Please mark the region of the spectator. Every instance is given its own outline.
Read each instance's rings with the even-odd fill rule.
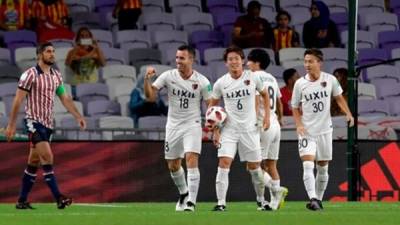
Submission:
[[[168,108],[161,98],[159,92],[157,95],[157,101],[153,102],[146,101],[146,97],[145,97],[143,88],[138,88],[143,86],[138,86],[132,90],[129,105],[131,116],[134,121],[135,127],[136,125],[137,127],[139,118],[144,116],[161,115],[167,115],[168,113]]]
[[[291,17],[289,13],[286,11],[282,10],[277,13],[276,17],[276,21],[277,25],[273,30],[273,48],[275,52],[278,52],[280,49],[285,48],[298,47],[300,46],[299,35],[294,29],[289,26],[290,20],[291,22]]]
[[[324,2],[320,1],[314,1],[312,4],[310,9],[311,13],[311,19],[306,22],[303,27],[303,41],[306,48],[313,48],[336,47],[340,47],[340,39],[336,25],[330,18],[330,13],[328,8]]]
[[[72,79],[69,80],[72,88],[73,95],[75,98],[75,88],[77,84],[84,83],[96,83],[98,80],[98,68],[103,67],[106,63],[105,58],[102,51],[99,47],[97,42],[90,31],[87,27],[83,27],[78,30],[75,40],[75,44],[74,48],[69,51],[66,59],[65,63],[73,72]]]
[[[138,29],[137,24],[138,19],[141,13],[141,9],[142,5],[141,0],[118,0],[113,11],[113,17],[118,19],[119,30],[136,29]]]
[[[31,9],[32,11],[32,21],[33,27],[36,31],[38,36],[38,42],[42,43],[52,39],[73,39],[74,34],[69,27],[71,22],[71,18],[69,16],[68,8],[63,0],[33,0]]]
[[[291,68],[292,69],[288,69],[283,72],[284,81],[286,85],[280,89],[281,93],[281,98],[283,106],[283,115],[286,116],[291,116],[292,114],[291,103],[291,99],[294,86],[295,83],[300,77],[298,73],[295,69]]]
[[[348,95],[347,88],[347,84],[348,70],[345,68],[337,68],[333,73],[333,74],[337,79],[343,90],[342,96],[343,96],[347,103]],[[334,116],[342,116],[346,114],[341,110],[336,101],[332,101],[331,104],[331,115]]]
[[[243,49],[245,48],[256,47],[271,48],[272,44],[271,46],[273,36],[271,26],[269,22],[265,19],[260,17],[261,4],[257,1],[250,1],[247,6],[247,14],[239,17],[235,22],[234,26],[233,35],[233,43],[237,46]]]
[[[0,1],[0,30],[11,31],[23,29],[29,29],[30,27],[30,15],[29,11],[28,0],[9,0],[5,1]]]

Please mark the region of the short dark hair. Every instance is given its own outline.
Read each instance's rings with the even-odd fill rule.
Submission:
[[[240,55],[240,56],[243,60],[245,57],[244,53],[242,49],[236,46],[228,46],[230,47],[226,48],[223,54],[223,58],[225,62],[227,61],[227,57],[229,53],[234,52]]]
[[[252,1],[250,1],[247,5],[247,11],[254,9],[254,8],[261,9],[261,5],[258,1],[254,0]]]
[[[249,61],[258,62],[260,63],[260,68],[264,70],[269,66],[271,60],[269,55],[265,50],[261,49],[252,49],[247,57],[247,58]]]
[[[312,55],[316,57],[321,61],[323,61],[323,54],[321,50],[314,48],[310,48],[312,49],[308,49],[304,52],[304,56],[308,55]]]
[[[287,11],[283,10],[279,10],[277,13],[276,17],[275,18],[276,22],[278,22],[280,16],[285,15],[288,17],[289,23],[291,20],[291,16]]]
[[[297,71],[296,69],[292,68],[288,69],[286,69],[283,73],[283,78],[286,85],[288,85],[289,78],[290,80],[293,75],[294,77],[294,75]]]
[[[192,55],[193,58],[195,58],[196,54],[195,48],[189,45],[182,45],[178,47],[178,50],[182,51],[186,51],[184,50],[188,51],[189,54]]]
[[[50,42],[44,42],[40,44],[39,44],[36,49],[36,54],[38,55],[44,52],[46,48],[50,46],[54,47],[52,43]]]

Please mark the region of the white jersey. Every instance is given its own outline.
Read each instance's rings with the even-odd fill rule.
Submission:
[[[184,80],[177,69],[174,69],[163,72],[152,85],[158,89],[165,87],[168,91],[168,116],[166,128],[171,129],[181,129],[196,126],[201,126],[201,99],[208,100],[211,96],[211,85],[207,78],[203,75],[193,70],[193,73],[189,79]]]
[[[270,123],[277,122],[277,113],[276,115],[277,107],[277,98],[281,98],[281,94],[278,83],[274,76],[264,71],[255,71],[257,72],[253,72],[253,73],[258,75],[263,83],[269,95],[270,101]],[[264,112],[264,106],[262,97],[260,97],[259,108],[258,120],[263,122]]]
[[[291,103],[293,108],[302,108],[302,114],[301,119],[307,133],[311,135],[317,135],[332,132],[332,124],[330,112],[331,101],[331,97],[340,95],[343,91],[337,79],[333,75],[323,72],[321,72],[319,79],[315,81],[310,81],[308,74],[297,80],[294,86]]]
[[[213,98],[218,99],[223,97],[226,113],[227,111],[227,118],[224,130],[225,129],[231,129],[235,132],[244,132],[251,131],[256,129],[256,117],[255,100],[256,90],[260,93],[263,89],[263,84],[258,76],[251,73],[251,71],[244,71],[242,75],[237,79],[232,78],[230,74],[228,73],[219,78],[214,85]]]

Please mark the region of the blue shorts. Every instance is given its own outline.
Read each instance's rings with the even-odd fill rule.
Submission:
[[[28,132],[29,140],[34,146],[35,144],[43,141],[46,142],[50,142],[51,140],[53,130],[49,128],[46,127],[40,123],[30,119],[25,119],[25,124]]]

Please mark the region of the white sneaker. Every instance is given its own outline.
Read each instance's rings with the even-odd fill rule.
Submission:
[[[181,194],[176,205],[175,211],[176,210],[177,211],[184,211],[186,204],[188,200],[188,193],[184,193],[186,194]]]
[[[278,190],[273,198],[273,200],[270,205],[273,210],[276,210],[282,208],[284,205],[285,199],[288,193],[288,189],[285,187],[280,187],[280,189]]]
[[[187,201],[185,208],[184,206],[184,211],[188,211],[193,212],[195,211],[195,204],[193,202],[189,201]]]

